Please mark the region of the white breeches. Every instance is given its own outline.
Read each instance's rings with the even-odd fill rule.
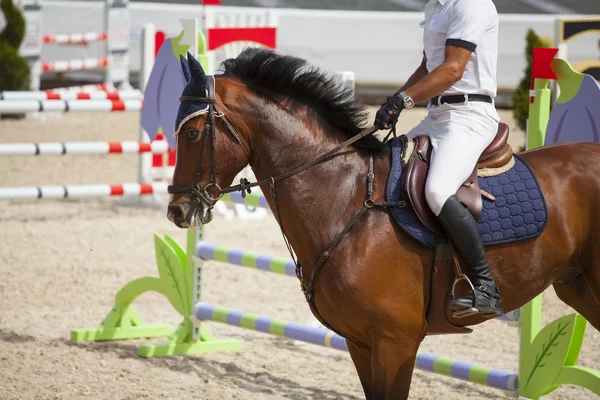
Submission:
[[[410,139],[420,135],[426,135],[430,137],[432,145],[431,162],[425,188],[425,195],[427,203],[437,217],[440,213],[447,199],[456,193],[462,184],[467,180],[474,168],[481,154],[494,138],[498,129],[499,117],[493,104],[481,102],[470,102],[466,104],[451,104],[445,103],[440,106],[429,106],[429,113],[420,123],[406,134]]]

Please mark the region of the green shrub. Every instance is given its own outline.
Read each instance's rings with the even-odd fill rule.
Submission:
[[[0,41],[0,91],[24,90],[28,90],[30,86],[30,67],[27,61],[18,54],[17,50],[8,45],[4,42]]]
[[[14,5],[12,0],[0,0],[0,8],[4,13],[7,23],[7,25],[4,30],[0,35],[0,42],[5,41],[9,45],[15,49],[19,49],[25,35],[26,25],[25,20],[20,10]]]
[[[30,86],[30,67],[27,61],[19,55],[18,51],[25,34],[25,20],[20,10],[13,4],[12,0],[0,0],[0,7],[4,13],[7,23],[5,28],[0,35],[0,91],[11,90],[28,90]]]
[[[525,74],[514,94],[512,99],[513,107],[513,115],[518,125],[522,130],[526,130],[526,122],[528,118],[529,106],[529,94],[531,81],[532,63],[532,53],[534,47],[550,47],[553,45],[551,40],[539,37],[533,30],[529,29],[527,33],[525,55],[527,61],[527,65],[525,70]]]

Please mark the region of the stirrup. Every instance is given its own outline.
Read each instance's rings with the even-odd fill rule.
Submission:
[[[457,319],[479,314],[479,310],[476,307],[477,299],[475,295],[475,289],[470,279],[462,272],[455,280],[452,287],[451,296],[451,300],[455,300],[455,288],[458,282],[463,280],[467,282],[471,288],[473,292],[473,296],[474,302],[473,307],[468,308],[458,311],[453,310],[452,317]]]

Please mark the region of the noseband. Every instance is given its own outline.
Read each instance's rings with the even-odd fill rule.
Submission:
[[[226,193],[238,190],[230,188],[223,190],[218,184],[216,178],[216,140],[215,117],[222,117],[225,124],[230,132],[247,155],[249,162],[251,161],[251,154],[239,135],[225,118],[223,113],[219,113],[215,106],[215,83],[214,76],[207,76],[207,84],[206,97],[186,96],[180,97],[179,102],[190,101],[199,102],[208,104],[208,116],[206,124],[204,128],[204,136],[200,156],[193,184],[191,185],[169,185],[167,189],[168,193],[173,194],[191,194],[197,198],[211,210],[218,200]],[[201,170],[208,143],[210,136],[212,150],[211,173],[211,181],[203,189],[199,185]],[[216,195],[211,195],[209,189],[216,191]]]

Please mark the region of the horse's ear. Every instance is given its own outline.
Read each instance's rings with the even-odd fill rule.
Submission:
[[[180,55],[180,62],[184,78],[185,78],[186,83],[190,81],[190,73],[187,65],[187,61],[183,55]]]
[[[187,58],[189,71],[191,79],[191,85],[194,90],[198,93],[204,94],[204,90],[206,89],[207,79],[204,71],[200,63],[188,52],[188,56]]]

